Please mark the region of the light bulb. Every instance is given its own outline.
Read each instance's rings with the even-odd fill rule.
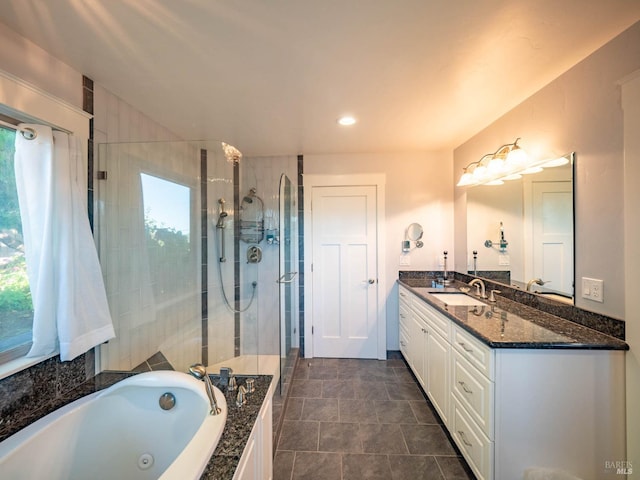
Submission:
[[[470,172],[465,172],[461,177],[457,185],[458,186],[467,186],[473,183],[473,176]]]
[[[554,167],[561,166],[565,165],[569,163],[569,160],[565,157],[559,157],[559,158],[552,160],[548,161],[541,166],[545,168],[550,167]]]

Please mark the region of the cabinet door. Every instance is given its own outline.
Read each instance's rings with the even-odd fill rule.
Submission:
[[[409,331],[409,356],[411,365],[415,375],[418,380],[423,387],[426,387],[425,378],[425,370],[426,344],[425,340],[427,333],[425,325],[420,320],[415,314],[413,314],[409,323],[410,326]]]
[[[255,427],[246,445],[235,474],[233,478],[235,480],[260,480],[259,474],[257,444],[256,446],[257,440],[256,441],[257,434]]]
[[[450,398],[449,377],[451,347],[450,344],[432,329],[428,331],[426,352],[427,356],[426,362],[427,368],[426,381],[427,379],[427,393],[432,402],[439,414],[445,424],[448,424],[449,406]]]
[[[261,461],[260,465],[261,479],[270,480],[273,478],[273,442],[272,419],[272,398],[267,398],[265,400],[260,417],[261,431],[260,453]]]
[[[399,336],[400,350],[406,359],[409,361],[408,356],[410,355],[409,350],[410,336],[409,331],[410,327],[409,325],[411,312],[406,306],[401,303],[399,309]]]

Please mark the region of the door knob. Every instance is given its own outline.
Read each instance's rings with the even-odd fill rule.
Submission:
[[[369,284],[373,284],[375,283],[375,279],[369,279],[368,282]]]

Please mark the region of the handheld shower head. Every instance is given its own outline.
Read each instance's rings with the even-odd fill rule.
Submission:
[[[225,200],[221,197],[218,201],[220,207],[219,217],[216,226],[216,228],[225,228],[224,220],[228,215],[228,214],[225,210]]]
[[[216,228],[225,228],[225,223],[224,221],[225,219],[228,215],[228,213],[224,211],[220,212],[218,220],[216,226]]]

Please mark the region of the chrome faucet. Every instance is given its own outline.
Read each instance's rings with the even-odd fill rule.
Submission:
[[[215,394],[213,385],[205,369],[204,365],[198,363],[190,366],[189,371],[195,378],[203,380],[205,384],[205,389],[210,402],[211,409],[210,410],[210,415],[216,415],[222,412],[218,406],[215,398]]]
[[[487,299],[485,285],[482,279],[476,278],[469,282],[470,287],[471,286],[476,286],[476,291],[480,298]]]
[[[538,285],[542,286],[547,283],[550,283],[544,281],[540,278],[535,278],[537,279],[532,279],[527,283],[526,290],[528,293],[531,289],[531,287],[534,283]]]

